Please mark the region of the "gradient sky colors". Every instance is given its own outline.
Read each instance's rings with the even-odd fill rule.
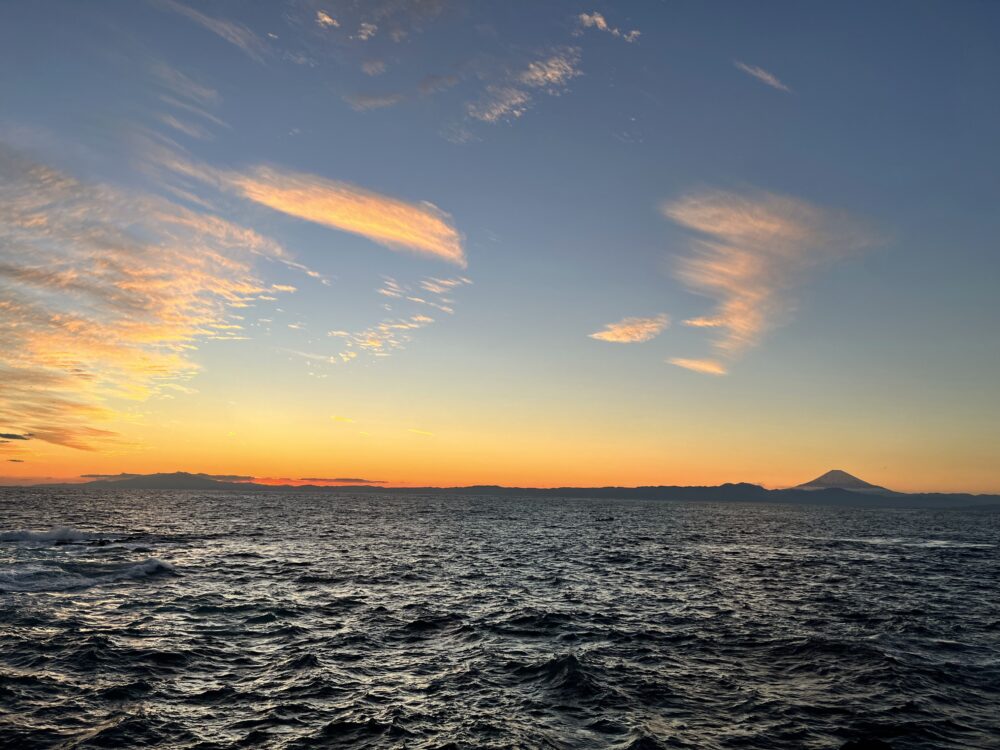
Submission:
[[[12,0],[0,5],[0,470],[6,482],[178,469],[230,476],[372,480],[401,484],[715,484],[729,480],[789,486],[836,466],[897,490],[1000,491],[1000,211],[1000,50],[995,43],[1000,7],[990,3],[490,3],[419,0],[237,2]]]

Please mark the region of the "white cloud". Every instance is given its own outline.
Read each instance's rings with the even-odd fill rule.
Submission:
[[[479,101],[471,103],[467,106],[467,114],[474,119],[489,123],[494,123],[516,119],[520,117],[527,111],[531,104],[532,98],[530,94],[523,90],[512,86],[501,86],[489,85],[486,90],[485,94]]]
[[[699,373],[719,376],[724,375],[728,372],[724,365],[716,360],[706,359],[697,359],[674,358],[667,360],[670,364]]]
[[[741,194],[721,191],[708,191],[689,195],[663,205],[663,215],[698,235],[690,242],[689,252],[678,259],[675,276],[692,291],[717,301],[711,314],[686,320],[684,325],[713,331],[713,346],[722,357],[735,358],[759,343],[763,335],[787,316],[794,305],[793,290],[805,274],[816,267],[834,261],[875,243],[876,236],[854,219],[790,197],[761,192]]]
[[[607,324],[602,330],[589,334],[590,337],[599,340],[618,343],[636,343],[648,341],[659,335],[669,324],[669,318],[665,313],[652,317],[645,318],[639,317],[631,317],[625,318],[618,322]]]
[[[516,120],[525,114],[535,101],[531,90],[557,96],[564,92],[570,80],[582,74],[579,69],[580,51],[575,47],[564,47],[547,56],[530,62],[503,84],[489,84],[480,100],[467,104],[466,112],[469,117],[488,123],[493,123]]]
[[[195,163],[172,151],[151,149],[151,158],[155,166],[184,178],[199,180],[223,191],[235,193],[251,201],[291,216],[362,236],[394,250],[406,250],[431,255],[464,267],[466,263],[462,236],[452,224],[450,215],[426,201],[411,203],[350,184],[306,173],[261,166],[243,171],[227,171]]]
[[[740,61],[734,61],[735,67],[765,84],[771,87],[784,92],[791,93],[791,89],[773,74],[764,69],[757,66],[749,65]]]
[[[338,20],[325,11],[321,10],[318,10],[315,18],[317,24],[322,28],[337,28],[341,25]]]
[[[166,9],[184,16],[242,50],[246,54],[257,62],[262,62],[268,51],[267,44],[245,25],[240,23],[212,17],[174,0],[155,0],[156,4]]]
[[[355,36],[362,41],[366,41],[374,37],[378,30],[378,25],[368,22],[364,22],[360,24]]]
[[[275,241],[209,213],[198,213],[156,196],[83,182],[0,146],[0,414],[5,421],[33,434],[35,439],[86,450],[116,437],[112,431],[95,425],[117,418],[116,400],[141,400],[175,386],[198,369],[190,354],[200,341],[243,339],[239,311],[278,289],[262,283],[253,267],[258,258],[287,261],[286,251]]]
[[[642,32],[635,30],[624,32],[617,28],[610,26],[603,15],[597,11],[593,13],[581,13],[577,18],[581,28],[593,28],[608,33],[625,41],[631,43],[636,41]]]
[[[547,88],[554,92],[562,91],[571,79],[581,74],[579,67],[580,53],[578,48],[565,48],[551,56],[531,62],[518,77],[519,83],[536,88]]]

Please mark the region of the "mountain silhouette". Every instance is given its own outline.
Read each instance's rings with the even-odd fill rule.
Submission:
[[[849,507],[918,508],[941,508],[1000,507],[1000,495],[975,495],[963,493],[900,493],[871,484],[840,470],[833,470],[803,485],[786,489],[768,489],[751,483],[728,483],[716,486],[565,487],[540,488],[482,485],[459,487],[401,487],[389,488],[373,484],[353,485],[271,485],[248,481],[228,481],[231,477],[180,472],[141,475],[123,474],[82,483],[33,485],[39,489],[51,489],[92,491],[147,490],[232,491],[251,494],[265,492],[341,494],[345,493],[379,495],[384,493],[430,495],[499,496],[533,498],[571,498],[657,500],[687,502],[732,502],[829,505]]]
[[[185,472],[174,472],[170,473],[157,473],[145,475],[125,475],[121,478],[104,478],[86,483],[82,486],[94,488],[141,489],[216,490],[234,490],[245,489],[249,483],[222,481],[216,479],[208,475]],[[252,485],[257,488],[262,485]]]
[[[792,488],[796,490],[821,490],[834,489],[849,490],[855,492],[878,493],[887,493],[892,492],[886,488],[866,482],[842,470],[834,469],[810,481]]]

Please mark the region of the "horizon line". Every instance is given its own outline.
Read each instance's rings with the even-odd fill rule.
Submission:
[[[278,490],[284,488],[318,488],[332,490],[417,490],[452,491],[482,488],[495,488],[501,490],[549,491],[570,490],[590,491],[599,490],[634,490],[668,488],[677,489],[710,489],[731,486],[755,487],[767,492],[776,492],[796,490],[804,492],[822,492],[826,489],[838,489],[859,494],[871,494],[862,489],[843,487],[818,488],[809,486],[814,480],[794,485],[773,486],[749,481],[728,481],[717,484],[617,484],[583,485],[560,484],[544,485],[508,485],[490,482],[455,485],[416,484],[398,481],[365,480],[360,478],[321,479],[317,478],[263,477],[244,475],[224,475],[201,472],[175,471],[166,472],[103,474],[87,474],[70,477],[25,477],[12,484],[7,482],[13,478],[0,476],[0,488],[23,488],[57,486],[84,486],[96,483],[111,484],[140,478],[181,476],[198,478],[222,485],[240,485]],[[891,495],[945,495],[1000,496],[1000,490],[977,492],[942,490],[899,491],[871,484],[876,491],[883,491]]]

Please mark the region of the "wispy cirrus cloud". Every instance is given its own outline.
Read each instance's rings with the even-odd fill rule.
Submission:
[[[428,201],[410,202],[360,187],[356,185],[307,173],[267,166],[259,166],[242,170],[222,169],[192,161],[177,150],[149,143],[146,157],[149,169],[159,176],[167,174],[183,180],[193,180],[293,217],[365,237],[392,250],[404,250],[432,256],[463,267],[467,265],[462,236],[452,223],[452,217]]]
[[[652,317],[627,317],[618,322],[607,324],[602,330],[589,334],[590,338],[608,342],[621,343],[637,343],[649,341],[661,333],[669,324],[669,317],[665,314],[660,314]]]
[[[189,137],[201,140],[207,140],[211,138],[210,132],[203,126],[197,123],[187,120],[181,119],[171,114],[164,113],[159,116],[159,121],[164,125]]]
[[[221,102],[221,98],[216,90],[192,78],[180,71],[164,63],[160,62],[151,66],[151,74],[161,90],[159,101],[168,107],[171,111],[157,114],[157,118],[161,124],[190,137],[201,139],[208,139],[213,136],[206,126],[212,125],[228,129],[229,125],[210,110]]]
[[[486,88],[484,95],[478,100],[467,105],[467,114],[474,119],[489,123],[495,123],[520,118],[530,107],[533,100],[529,93],[517,87],[491,85]]]
[[[258,62],[263,62],[265,56],[268,52],[268,45],[250,29],[242,23],[210,16],[175,0],[155,0],[155,4],[164,9],[181,15],[199,25],[242,50],[250,58]]]
[[[116,438],[114,432],[98,425],[116,418],[119,399],[142,400],[198,370],[189,353],[203,340],[240,338],[240,311],[272,291],[253,270],[257,259],[288,261],[286,251],[275,241],[214,215],[195,212],[157,196],[121,191],[102,184],[86,184],[0,145],[0,428],[38,440],[84,449]]]
[[[572,79],[580,75],[580,49],[576,47],[561,47],[547,55],[528,62],[526,66],[501,82],[488,85],[480,98],[466,105],[466,113],[469,118],[488,123],[496,123],[518,119],[530,109],[534,102],[534,95],[541,92],[555,97],[563,93]]]
[[[343,99],[356,111],[367,111],[385,108],[393,106],[405,100],[405,95],[400,93],[378,94],[359,94],[344,95]]]
[[[697,235],[690,243],[689,252],[678,259],[674,275],[694,293],[714,299],[717,305],[709,315],[687,319],[684,325],[714,331],[713,348],[724,358],[733,359],[759,343],[763,335],[787,316],[794,304],[794,288],[809,271],[870,246],[879,241],[874,232],[849,216],[820,208],[799,199],[763,192],[736,193],[706,190],[667,203],[661,208],[666,217]],[[722,374],[726,368],[713,361],[679,359],[672,363],[698,371]]]
[[[517,80],[521,83],[532,88],[545,89],[553,93],[558,93],[562,91],[572,78],[582,75],[579,68],[580,58],[580,50],[576,47],[562,47],[553,54],[528,63],[527,67],[518,75]]]
[[[412,203],[364,189],[354,185],[309,174],[268,167],[259,167],[245,172],[234,172],[223,175],[226,183],[247,199],[288,215],[366,237],[393,250],[408,250],[433,256],[464,267],[466,262],[461,236],[451,222],[451,217],[429,202]]]
[[[377,324],[360,330],[330,330],[327,335],[342,342],[344,348],[334,355],[315,355],[321,360],[332,364],[351,361],[360,353],[376,357],[387,357],[394,351],[401,349],[410,342],[415,331],[433,324],[437,320],[426,312],[450,314],[454,312],[454,300],[450,295],[458,288],[473,283],[467,277],[446,278],[430,277],[413,284],[404,284],[387,277],[376,293],[387,299],[385,306],[388,315]]]
[[[792,89],[785,84],[773,74],[766,70],[760,67],[747,64],[741,61],[735,60],[733,65],[743,72],[755,78],[766,85],[778,90],[788,93],[792,93]]]
[[[196,102],[204,106],[216,105],[221,100],[218,92],[213,88],[195,80],[179,70],[160,61],[152,66],[151,71],[160,86],[176,96]]]
[[[673,365],[699,373],[721,376],[727,373],[725,366],[717,360],[707,359],[672,358],[667,361]]]
[[[626,32],[621,31],[619,28],[610,26],[604,16],[600,13],[596,11],[592,13],[582,13],[578,15],[577,20],[580,27],[575,34],[579,35],[585,28],[593,28],[610,34],[615,37],[620,38],[629,43],[637,41],[641,33],[639,30],[633,30]]]

